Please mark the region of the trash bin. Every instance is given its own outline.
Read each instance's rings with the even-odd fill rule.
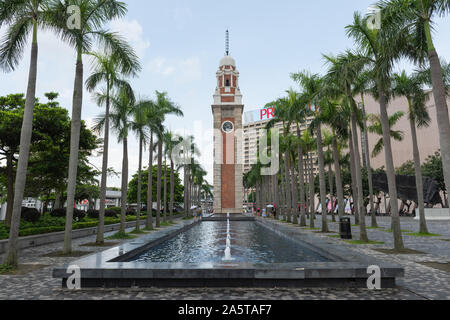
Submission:
[[[350,218],[341,218],[340,221],[340,233],[341,239],[352,239],[351,220]]]

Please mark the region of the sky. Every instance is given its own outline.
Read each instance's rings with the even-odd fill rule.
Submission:
[[[124,0],[128,5],[128,13],[124,18],[110,22],[109,28],[122,34],[135,49],[141,60],[142,70],[138,77],[130,80],[137,95],[144,98],[153,98],[155,90],[167,92],[169,96],[184,112],[184,118],[168,117],[165,124],[168,129],[181,134],[194,134],[201,153],[200,162],[208,172],[207,180],[212,184],[212,165],[213,161],[212,126],[213,122],[211,106],[216,85],[215,74],[225,51],[225,30],[230,30],[230,55],[235,58],[240,76],[240,87],[246,112],[260,108],[267,103],[283,96],[286,90],[299,87],[290,78],[290,73],[306,70],[316,73],[323,73],[327,70],[321,54],[337,54],[353,47],[353,42],[346,36],[345,26],[352,23],[354,11],[365,13],[374,0],[320,0],[312,1],[294,0],[264,1],[171,0]],[[75,67],[75,51],[50,33],[40,32],[38,36],[39,46],[37,97],[45,101],[44,93],[52,91],[60,93],[59,101],[64,108],[71,110]],[[0,95],[26,92],[30,50],[27,45],[20,66],[12,73],[0,73]],[[439,54],[448,61],[450,60],[450,17],[437,19],[434,34],[435,44]],[[84,92],[82,119],[90,126],[93,120],[104,111],[95,104],[90,93]],[[121,173],[122,149],[114,136],[110,143],[110,155],[109,166]],[[138,171],[138,141],[134,136],[129,143],[129,167],[130,177]],[[108,183],[109,187],[120,187],[120,177],[110,177]],[[101,169],[101,157],[91,157],[91,164]],[[90,69],[89,58],[85,58],[85,78],[89,77]],[[398,68],[412,69],[407,63],[402,63]],[[4,33],[4,29],[0,29],[0,36]],[[148,152],[143,157],[148,160]]]

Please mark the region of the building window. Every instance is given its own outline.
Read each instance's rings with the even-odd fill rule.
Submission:
[[[230,87],[230,80],[228,79],[226,79],[226,84],[225,85],[226,87]]]

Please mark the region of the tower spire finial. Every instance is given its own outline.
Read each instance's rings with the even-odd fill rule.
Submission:
[[[226,53],[225,51],[227,57],[229,54],[229,31],[227,28],[226,32],[225,47]]]

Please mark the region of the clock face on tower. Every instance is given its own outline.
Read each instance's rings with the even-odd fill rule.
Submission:
[[[222,129],[224,132],[228,134],[233,132],[234,130],[234,126],[232,122],[231,121],[227,121],[222,124]]]

